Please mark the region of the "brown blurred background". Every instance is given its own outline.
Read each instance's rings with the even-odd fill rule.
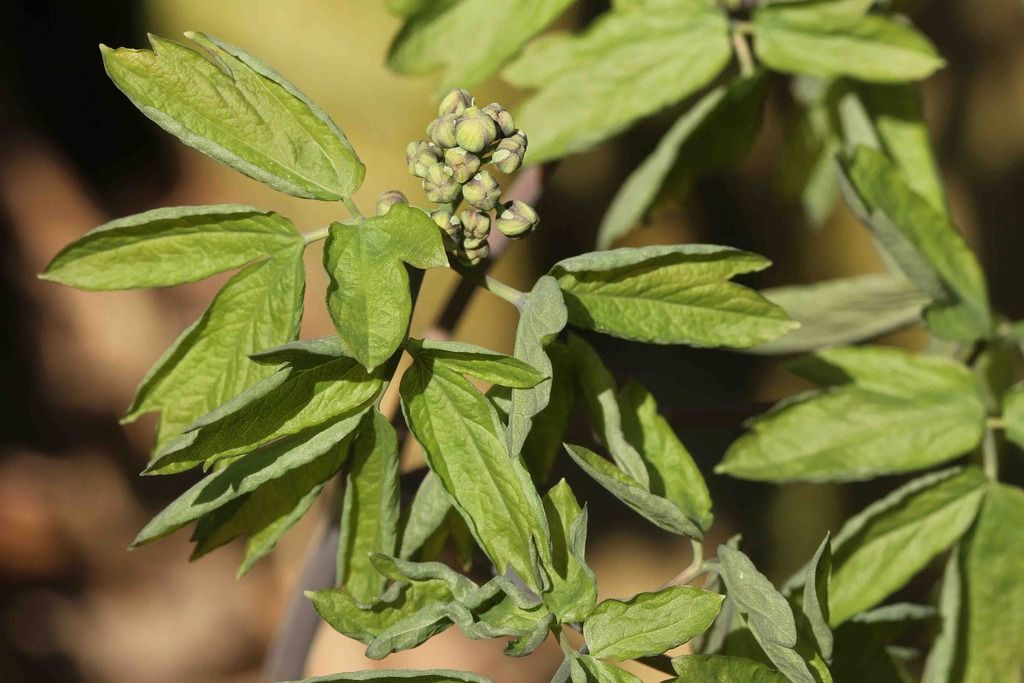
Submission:
[[[240,549],[232,545],[190,565],[186,532],[129,554],[124,548],[147,519],[191,483],[190,475],[139,479],[151,443],[152,417],[122,428],[117,422],[144,373],[182,329],[201,313],[224,277],[170,290],[85,294],[34,279],[62,245],[108,219],[160,206],[239,202],[279,210],[305,230],[340,216],[338,207],[277,194],[180,145],[139,114],[104,76],[96,44],[143,47],[147,30],[172,38],[189,28],[211,33],[247,49],[277,68],[334,116],[370,169],[357,199],[368,209],[379,192],[397,186],[416,202],[422,195],[404,168],[404,148],[432,117],[431,80],[400,77],[382,67],[389,40],[399,25],[379,0],[92,0],[5,0],[0,8],[0,380],[4,407],[0,417],[0,682],[259,682],[261,661],[289,599],[311,541],[323,525],[328,506],[317,506],[246,579],[234,580]],[[935,0],[916,3],[915,19],[950,62],[925,88],[928,116],[958,223],[981,254],[997,307],[1012,318],[1024,317],[1021,268],[1024,239],[1024,5],[1018,0]],[[718,513],[709,546],[742,531],[747,549],[772,577],[781,578],[807,559],[827,528],[836,529],[844,516],[900,482],[895,478],[843,487],[751,485],[712,475],[711,470],[745,418],[800,387],[770,360],[721,352],[641,347],[594,338],[621,381],[633,377],[652,388],[707,475]],[[767,286],[873,271],[880,267],[864,230],[840,207],[821,231],[810,230],[777,190],[784,102],[779,81],[758,144],[741,168],[700,181],[684,207],[658,212],[649,227],[630,235],[629,244],[688,241],[720,242],[767,254],[777,265],[751,284]],[[524,289],[556,259],[591,248],[596,228],[614,190],[683,107],[644,122],[627,135],[559,166],[539,207],[544,225],[536,238],[515,244],[496,267],[496,275]],[[625,595],[658,585],[689,562],[687,544],[651,530],[564,464],[560,468],[591,506],[591,552],[604,596]],[[557,664],[556,649],[527,662],[502,661],[494,644],[467,645],[452,631],[428,646],[396,658],[395,666],[464,666],[506,681],[546,681]],[[481,293],[456,331],[456,337],[509,352],[516,318],[506,304]],[[327,631],[318,637],[310,673],[362,668],[358,647]],[[305,337],[332,333],[324,304],[319,244],[309,251]],[[447,273],[430,273],[414,326],[422,331],[454,283]],[[521,96],[496,81],[475,90],[480,99],[513,105]],[[603,9],[605,3],[585,0],[562,20],[565,27],[579,24]],[[928,598],[934,573],[907,589],[917,599]],[[920,347],[922,334],[908,331],[888,341]]]

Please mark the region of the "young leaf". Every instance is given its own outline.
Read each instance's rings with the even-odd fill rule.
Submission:
[[[584,560],[587,532],[587,512],[581,509],[564,478],[548,491],[543,500],[552,546],[550,567],[545,568],[551,588],[543,594],[544,603],[557,617],[561,623],[582,622],[592,611],[597,601],[597,588],[595,575]]]
[[[555,33],[535,41],[522,56],[502,73],[515,86],[540,88],[522,107],[517,117],[520,127],[530,133],[530,161],[538,163],[585,150],[630,125],[633,121],[658,111],[694,93],[712,81],[730,61],[731,53],[727,16],[708,0],[680,0],[651,6],[617,5],[579,35]]]
[[[788,679],[773,669],[755,661],[741,657],[717,655],[686,655],[672,659],[672,664],[679,677],[676,681],[680,683],[691,681],[713,681],[717,683],[788,683]]]
[[[562,442],[575,402],[575,363],[571,352],[565,344],[555,341],[545,349],[551,363],[551,375],[550,393],[547,403],[543,410],[532,418],[532,426],[521,449],[521,456],[535,482],[542,483],[547,482],[558,455],[562,449]]]
[[[601,442],[609,451],[616,464],[626,474],[644,488],[649,488],[650,478],[644,461],[634,445],[627,440],[623,427],[622,417],[613,377],[591,345],[577,335],[569,334],[567,346],[573,358],[579,395],[583,400],[590,421]]]
[[[403,412],[412,432],[423,447],[429,467],[439,478],[478,542],[501,574],[512,568],[531,588],[539,588],[530,551],[535,543],[547,546],[547,533],[542,503],[521,461],[508,455],[503,429],[493,408],[484,396],[467,380],[449,368],[420,356],[404,374],[400,388]]]
[[[328,479],[340,469],[347,455],[347,447],[333,449],[311,461],[261,485],[251,492],[199,518],[193,537],[196,544],[192,559],[200,557],[240,536],[248,537],[243,561],[238,572],[239,576],[248,572],[257,561],[272,551],[280,539],[310,508]]]
[[[542,383],[547,377],[544,373],[524,361],[481,347],[459,342],[410,339],[405,348],[414,356],[421,358],[434,365],[442,366],[456,373],[471,375],[485,381],[512,388],[528,389]]]
[[[920,477],[868,507],[845,524],[833,541],[833,565],[829,599],[830,621],[833,626],[839,625],[854,615],[876,605],[907,582],[935,557],[957,541],[973,521],[986,488],[986,478],[977,468],[948,470]]]
[[[224,403],[252,384],[273,374],[275,369],[249,361],[248,355],[291,341],[298,334],[304,289],[303,250],[301,244],[279,251],[272,258],[249,265],[230,279],[200,318],[181,334],[150,371],[140,385],[133,403],[123,420],[129,423],[144,413],[159,411],[161,416],[156,439],[158,449],[198,418]]]
[[[775,667],[793,683],[818,683],[807,662],[797,651],[798,637],[796,623],[790,605],[765,576],[759,572],[747,556],[739,551],[721,544],[718,549],[720,572],[729,596],[745,619],[751,633]]]
[[[718,87],[702,97],[687,113],[683,115],[661,139],[653,153],[628,177],[615,196],[602,221],[597,238],[597,249],[607,249],[641,221],[651,206],[670,188],[673,199],[679,202],[687,192],[689,184],[699,176],[734,165],[747,154],[759,129],[767,82],[766,74],[759,72],[753,76],[738,78],[727,86]]]
[[[704,536],[701,529],[675,504],[665,498],[655,495],[629,475],[618,468],[609,461],[583,446],[565,444],[565,448],[574,461],[593,479],[622,502],[652,523],[665,530],[699,540]]]
[[[222,459],[244,453],[283,437],[320,425],[345,412],[368,406],[379,394],[384,381],[378,374],[370,374],[354,360],[344,357],[333,358],[320,356],[316,365],[307,361],[304,367],[287,367],[250,387],[223,405],[194,422],[185,433],[159,450],[146,470],[146,474],[165,474],[179,472],[204,463],[210,465]]]
[[[694,461],[667,421],[659,414],[656,400],[643,386],[630,382],[619,396],[619,405],[622,411],[623,429],[627,440],[634,445],[643,458],[650,476],[650,491],[671,501],[702,529],[707,531],[713,520],[710,495],[703,477]]]
[[[113,49],[100,45],[108,76],[148,118],[192,147],[277,190],[299,197],[337,201],[354,193],[361,183],[366,170],[342,132],[325,113],[281,76],[240,49],[203,34],[190,32],[185,34],[207,51],[211,59],[188,47],[150,35],[151,50]]]
[[[598,605],[584,623],[584,635],[591,654],[595,657],[624,660],[660,654],[684,643],[707,629],[719,613],[724,596],[689,586],[673,586],[656,592],[642,593],[628,600],[607,599]]]
[[[594,657],[586,655],[580,655],[576,659],[583,670],[584,678],[583,683],[641,683],[641,679],[629,672],[619,667],[609,663],[600,661]]]
[[[993,325],[984,275],[977,260],[947,216],[910,188],[904,174],[880,152],[859,146],[854,153],[840,160],[847,186],[847,198],[852,207],[871,229],[908,279],[935,302],[925,310],[925,318],[931,328],[942,337],[961,340],[972,340],[988,335]]]
[[[442,526],[452,506],[451,500],[439,478],[429,470],[421,483],[410,506],[408,516],[403,525],[399,555],[400,559],[408,559],[427,543],[428,539]]]
[[[547,378],[532,388],[512,390],[507,423],[507,437],[510,454],[517,455],[521,452],[533,425],[533,419],[546,408],[550,399],[554,382],[552,362],[545,349],[563,329],[567,323],[568,313],[556,281],[549,276],[541,276],[527,297],[521,313],[516,332],[514,356],[538,371]]]
[[[109,222],[92,230],[60,251],[39,277],[89,291],[118,290],[145,287],[163,287],[192,282],[266,258],[277,252],[299,244],[302,240],[290,221],[276,213],[235,205],[162,208]]]
[[[801,608],[809,624],[820,654],[827,662],[832,659],[834,639],[830,626],[829,609],[829,586],[832,559],[830,538],[827,534],[808,566],[804,580],[803,597]]]
[[[945,64],[927,38],[904,22],[877,15],[839,15],[829,11],[830,2],[768,4],[759,7],[753,14],[754,44],[758,57],[771,69],[788,73],[822,76],[847,76],[860,80],[879,82],[899,82],[924,79]]]
[[[1024,381],[1013,386],[1005,395],[1003,399],[1003,418],[1006,424],[1005,433],[1007,438],[1021,448],[1024,448]]]
[[[372,553],[394,554],[396,550],[399,509],[398,471],[398,445],[395,431],[388,420],[374,409],[368,414],[353,444],[351,463],[346,476],[342,506],[337,567],[337,584],[342,585],[358,600],[367,602],[381,594],[384,588],[384,578],[375,571],[370,558]]]
[[[167,535],[193,521],[257,489],[263,485],[311,462],[331,451],[338,453],[337,468],[341,467],[348,452],[347,440],[359,425],[364,411],[359,410],[340,417],[328,425],[312,429],[280,440],[237,459],[197,483],[173,502],[145,526],[133,542],[133,546],[143,545]]]
[[[959,634],[963,601],[963,588],[960,548],[958,544],[953,549],[947,561],[943,575],[939,600],[939,614],[942,622],[927,658],[921,679],[922,683],[951,683],[955,680],[953,671],[957,664]]]
[[[375,216],[358,225],[332,224],[324,249],[324,267],[331,279],[327,292],[327,305],[338,334],[353,356],[369,370],[376,368],[393,355],[405,338],[412,309],[408,272],[402,262],[421,269],[446,266],[447,262],[439,230],[424,212],[404,204],[396,204],[384,216]]]
[[[970,371],[958,362],[940,357],[917,356],[899,349],[879,347],[847,347],[820,351],[808,361],[791,364],[791,370],[820,384],[837,386],[787,400],[752,423],[750,431],[735,441],[715,471],[750,480],[783,481],[848,481],[930,467],[956,457],[974,448],[981,441],[986,411]]]
[[[762,270],[770,264],[764,257],[730,248],[711,245],[678,245],[618,249],[581,255],[558,262],[551,270],[563,292],[569,311],[569,322],[576,326],[631,340],[662,344],[685,344],[702,347],[728,346],[744,348],[777,338],[796,327],[783,310],[750,289],[728,281],[735,276]]]
[[[333,674],[290,682],[294,683],[342,683],[364,681],[377,681],[381,683],[398,683],[404,681],[412,683],[494,683],[489,678],[472,673],[450,670],[435,669],[429,670],[391,670],[383,669]]]
[[[531,38],[550,25],[574,0],[446,0],[442,2],[420,3],[421,7],[406,8],[400,13],[410,16],[388,51],[388,66],[399,73],[422,74],[444,69],[435,91],[440,96],[452,88],[473,86],[491,76]]]
[[[780,354],[806,352],[830,346],[859,342],[902,328],[920,320],[921,310],[929,300],[904,278],[890,275],[869,274],[819,282],[814,284],[788,286],[762,290],[762,296],[785,310],[801,326],[780,338],[749,349],[750,354]]]
[[[878,608],[856,616],[836,629],[836,654],[830,668],[839,682],[863,680],[881,683],[907,683],[908,678],[888,649],[893,641],[912,628],[924,626],[935,617],[935,610],[929,607],[909,604],[897,604]]]
[[[1018,488],[1004,484],[992,484],[986,494],[975,524],[960,546],[960,561],[962,569],[963,601],[953,675],[947,680],[967,683],[983,683],[1016,680],[1024,669],[1024,593],[1020,580],[1024,572],[1024,493]]]

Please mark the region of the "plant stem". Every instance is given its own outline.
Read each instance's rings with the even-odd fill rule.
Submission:
[[[691,539],[692,555],[692,561],[685,569],[661,586],[660,589],[687,584],[702,573],[704,569],[703,547],[700,542]]]
[[[741,76],[748,77],[754,74],[755,68],[755,63],[748,43],[740,27],[735,23],[732,28],[731,35],[736,56],[740,65]]]
[[[987,418],[986,425],[989,430],[1005,430],[1007,426],[1005,418],[1001,416],[995,416]]]
[[[503,299],[520,309],[522,308],[526,295],[522,292],[504,283],[489,275],[484,275],[483,279],[480,285],[482,288]]]
[[[998,481],[999,473],[999,460],[998,445],[995,432],[992,428],[987,428],[985,431],[982,444],[983,467],[986,475],[991,481]]]
[[[302,234],[305,244],[308,245],[312,243],[326,239],[329,232],[329,225],[321,228],[307,232]]]
[[[350,197],[346,197],[342,200],[353,219],[360,223],[364,221],[365,219],[362,213]]]

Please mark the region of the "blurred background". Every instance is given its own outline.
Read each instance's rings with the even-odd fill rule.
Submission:
[[[147,369],[187,324],[198,317],[226,276],[170,290],[86,294],[34,278],[61,246],[108,219],[161,206],[216,203],[249,204],[279,211],[307,230],[339,216],[337,206],[293,199],[240,176],[178,143],[142,116],[105,78],[96,44],[144,47],[146,31],[173,38],[193,28],[242,46],[286,75],[340,123],[370,170],[356,201],[369,208],[380,191],[396,187],[423,204],[421,191],[405,169],[404,148],[433,116],[430,80],[395,76],[382,66],[389,41],[399,25],[379,0],[92,0],[5,0],[0,6],[0,394],[0,676],[3,683],[259,682],[261,663],[291,596],[304,559],[330,508],[322,503],[288,534],[275,553],[239,582],[234,577],[241,547],[230,546],[189,565],[186,532],[130,553],[125,548],[148,518],[192,483],[190,476],[139,478],[152,442],[153,417],[122,427],[118,421]],[[1013,318],[1024,318],[1021,267],[1024,227],[1024,5],[1018,0],[933,0],[916,3],[915,18],[950,64],[924,86],[927,113],[957,222],[983,259],[996,307]],[[898,478],[843,487],[751,485],[710,473],[745,419],[802,387],[771,359],[681,348],[651,348],[592,338],[621,383],[632,377],[648,385],[707,475],[717,512],[709,546],[742,532],[747,551],[775,579],[783,578],[808,558],[827,529],[836,530],[845,516],[901,482]],[[865,230],[840,206],[817,231],[804,226],[799,210],[779,190],[784,97],[773,97],[758,144],[741,167],[700,181],[683,205],[659,211],[627,244],[711,241],[764,253],[777,265],[749,283],[761,287],[862,273],[881,269]],[[539,206],[544,225],[534,239],[513,245],[496,267],[497,276],[524,290],[558,258],[591,249],[599,220],[619,183],[646,156],[682,107],[645,121],[627,135],[559,165]],[[624,596],[660,585],[689,562],[688,543],[656,532],[563,464],[560,469],[591,507],[591,559],[605,596]],[[500,658],[499,643],[467,643],[454,631],[385,663],[398,666],[469,668],[504,681],[547,681],[559,661],[556,647],[524,662]],[[456,338],[510,352],[516,318],[509,305],[481,292],[456,330]],[[309,674],[369,667],[357,646],[326,630],[317,636]],[[318,245],[309,250],[305,337],[333,333],[322,302],[325,283]],[[414,323],[414,333],[430,324],[454,284],[448,273],[430,273]],[[500,100],[510,108],[522,97],[496,80],[475,91],[481,101]],[[579,26],[607,4],[584,0],[560,22]],[[934,573],[906,589],[917,599],[928,599]],[[915,347],[924,343],[921,333],[904,332],[885,341]]]

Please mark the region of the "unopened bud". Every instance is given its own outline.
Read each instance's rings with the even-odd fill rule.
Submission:
[[[444,157],[445,161],[445,165],[452,169],[454,179],[461,184],[465,183],[479,171],[481,164],[480,158],[460,147],[455,147],[445,151]]]
[[[411,174],[421,178],[425,177],[428,169],[432,166],[438,165],[442,157],[442,152],[439,147],[429,142],[423,141],[411,142],[407,147],[406,153],[408,170]]]
[[[481,211],[490,211],[496,207],[501,194],[501,187],[488,170],[480,170],[463,188],[463,195],[466,201],[473,207]]]
[[[453,244],[459,244],[462,239],[462,226],[459,217],[453,214],[451,210],[443,208],[434,211],[430,213],[430,217],[444,232]]]
[[[477,265],[489,256],[489,244],[485,241],[477,246],[468,248],[464,247],[456,251],[456,255],[459,261],[464,265],[472,267]]]
[[[454,180],[451,174],[451,170],[441,163],[430,168],[422,182],[422,186],[427,196],[428,200],[434,203],[449,203],[457,200],[462,189],[460,184]]]
[[[458,119],[455,131],[455,138],[457,145],[473,153],[480,153],[490,145],[498,136],[497,124],[489,115],[474,107],[466,109]]]
[[[473,106],[473,99],[470,93],[463,89],[454,89],[447,94],[442,100],[438,109],[438,116],[449,114],[461,115],[467,108]]]
[[[378,198],[375,207],[376,215],[384,215],[396,204],[408,204],[408,200],[402,192],[395,190],[384,191]]]
[[[498,103],[490,103],[480,110],[489,115],[497,126],[500,133],[500,137],[507,137],[513,134],[515,130],[514,120],[511,114]]]
[[[519,169],[522,164],[526,150],[525,144],[520,140],[518,136],[514,136],[501,140],[498,144],[497,148],[492,155],[491,160],[495,165],[497,169],[503,173],[510,174]]]
[[[486,241],[491,229],[491,219],[487,214],[473,210],[464,210],[460,214],[464,238],[467,243],[474,241],[470,246],[478,246],[479,242]]]
[[[514,200],[505,204],[502,211],[496,221],[496,227],[506,236],[513,239],[525,237],[539,225],[539,217],[536,211],[526,203],[519,200]]]
[[[429,124],[426,131],[429,138],[433,143],[445,149],[457,146],[456,128],[459,117],[454,114],[445,114],[434,120]]]

